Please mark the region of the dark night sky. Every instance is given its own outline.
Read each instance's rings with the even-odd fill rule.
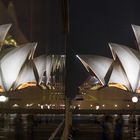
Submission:
[[[136,3],[135,1],[113,0],[100,1],[90,0],[70,0],[70,22],[71,40],[70,45],[74,52],[78,54],[95,54],[112,57],[108,46],[108,42],[112,42],[127,45],[131,47],[136,48],[135,43],[135,38],[132,30],[131,25],[132,24],[140,25],[140,3]],[[77,81],[78,84],[86,78],[86,73],[83,69],[83,68],[78,65],[73,65],[73,69],[74,67],[73,74],[75,70],[75,76],[78,75],[75,79],[81,78],[81,80]],[[73,61],[75,64],[78,63]],[[78,74],[79,70],[81,72]]]
[[[78,53],[87,54],[96,54],[108,56],[109,53],[108,42],[120,43],[121,44],[128,45],[132,47],[134,47],[135,43],[134,44],[135,40],[131,27],[131,23],[132,24],[140,25],[140,4],[133,1],[128,1],[130,0],[125,1],[123,0],[119,2],[119,0],[94,1],[92,0],[71,0],[70,9],[71,34],[71,45],[74,50]]]
[[[70,0],[70,47],[73,53],[70,61],[69,70],[69,74],[68,79],[70,83],[73,87],[78,86],[87,77],[87,73],[78,60],[74,55],[77,54],[96,54],[106,56],[111,56],[111,54],[108,46],[108,42],[123,44],[135,48],[135,38],[132,31],[131,24],[140,25],[140,2],[133,0],[74,0]],[[29,10],[29,12],[25,11],[26,17],[22,10],[22,16],[19,15],[21,29],[25,29],[22,31],[29,36],[29,40],[34,41],[39,41],[39,47],[37,51],[43,54],[45,49],[47,53],[55,53],[60,54],[65,52],[64,41],[63,25],[61,4],[61,0],[23,0],[21,5],[17,0],[15,3],[17,2],[17,10],[23,9],[24,3]],[[29,31],[32,31],[32,39],[30,36]],[[26,31],[25,27],[28,29]],[[29,15],[29,18],[26,16]],[[32,30],[29,28],[32,27]]]
[[[74,52],[78,54],[99,54],[106,55],[110,54],[109,48],[107,44],[110,42],[118,43],[134,47],[135,43],[135,39],[131,28],[131,24],[140,25],[140,2],[136,2],[135,0],[107,0],[103,1],[97,0],[69,0],[70,2],[70,45]],[[16,10],[18,20],[22,31],[26,36],[29,41],[38,41],[41,45],[38,51],[42,53],[46,48],[46,52],[51,53],[55,53],[59,54],[64,53],[65,49],[64,47],[63,28],[62,16],[61,1],[63,0],[47,0],[43,1],[37,0],[21,0],[20,2],[17,0],[13,0]],[[10,1],[8,0],[2,0],[5,1]]]
[[[108,42],[112,42],[127,45],[134,47],[135,43],[135,39],[131,28],[131,24],[140,25],[140,2],[136,2],[135,0],[108,0],[104,1],[94,0],[69,0],[70,2],[70,45],[73,50],[76,54],[96,54],[108,56],[110,52],[108,45]],[[19,2],[18,0],[13,0],[15,5],[17,13],[17,17],[19,21],[21,30],[26,36],[29,41],[38,41],[41,45],[38,51],[42,52],[45,48],[47,53],[55,53],[59,54],[64,53],[65,49],[64,47],[63,26],[62,17],[61,0],[47,0],[43,1],[37,0],[23,0]],[[2,1],[8,1],[4,0]]]
[[[69,82],[71,91],[77,86],[81,84],[86,78],[87,74],[85,70],[77,59],[73,54],[95,54],[112,57],[108,45],[109,42],[112,42],[127,45],[131,47],[136,48],[135,43],[135,38],[132,30],[131,25],[132,24],[140,25],[140,3],[132,0],[107,0],[103,1],[95,0],[70,0],[70,47],[73,53],[68,67],[69,71],[67,79]],[[62,22],[61,10],[59,10],[60,5],[59,0],[55,1],[52,0],[52,9],[56,9],[51,11],[54,14],[51,14],[52,19],[51,22],[52,22],[51,26],[48,26],[51,33],[48,44],[48,49],[55,51],[56,50],[59,52],[64,52],[63,41]]]

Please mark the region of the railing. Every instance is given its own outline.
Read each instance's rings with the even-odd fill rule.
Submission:
[[[122,110],[116,109],[107,109],[109,110],[105,109],[101,110],[102,109],[97,110],[89,109],[79,109],[81,110],[76,109],[74,110],[72,110],[72,114],[125,114],[123,115],[130,114],[138,114],[136,115],[140,114],[140,109],[120,109]],[[22,109],[24,108],[12,109],[2,108],[1,110],[0,108],[0,113],[5,113],[14,114],[18,113],[25,114],[64,114],[65,112],[65,110],[63,109]]]
[[[49,139],[47,140],[53,140],[62,127],[64,123],[64,119],[58,126],[55,130],[51,135]]]

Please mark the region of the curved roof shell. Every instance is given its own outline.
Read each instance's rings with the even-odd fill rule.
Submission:
[[[109,46],[112,53],[113,59],[108,58],[101,56],[89,55],[91,56],[85,55],[84,56],[82,55],[78,56],[79,59],[85,67],[90,74],[88,67],[91,69],[94,74],[95,74],[102,84],[103,85],[109,85],[110,83],[114,83],[118,84],[123,85],[129,90],[136,93],[140,86],[140,51],[138,50],[135,50],[128,47],[127,46],[114,43],[109,43]],[[135,25],[132,25],[133,30],[138,44],[139,49],[140,49],[140,27]]]
[[[63,66],[64,62],[64,58],[62,62],[61,57],[60,55],[54,56],[56,55],[50,56],[44,55],[34,58],[34,54],[36,49],[37,43],[25,43],[27,44],[23,44],[16,47],[10,48],[4,48],[1,50],[0,48],[0,86],[2,89],[2,91],[5,91],[16,90],[19,86],[22,87],[22,85],[30,83],[34,83],[37,85],[44,83],[44,75],[46,80],[45,83],[46,84],[47,84],[51,77],[51,72],[54,71],[59,68],[59,69]],[[0,42],[3,43],[7,33],[11,26],[11,24],[7,24],[5,25],[0,25]]]

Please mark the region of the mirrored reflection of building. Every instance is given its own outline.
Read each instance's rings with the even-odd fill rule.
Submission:
[[[132,24],[132,28],[134,32],[136,39],[138,47],[138,49],[136,50],[131,48],[124,45],[117,44],[113,43],[109,43],[109,46],[112,54],[112,58],[108,58],[103,56],[93,55],[77,55],[77,57],[81,62],[88,72],[90,76],[81,87],[83,91],[83,93],[87,91],[88,93],[89,91],[89,96],[94,96],[91,98],[94,98],[94,104],[96,101],[96,104],[102,106],[101,108],[105,108],[102,105],[108,104],[108,108],[114,107],[115,108],[119,108],[121,105],[120,109],[125,109],[131,107],[129,106],[134,106],[131,100],[132,95],[137,95],[139,99],[140,87],[140,49],[139,51],[140,46],[139,41],[140,43],[140,27]],[[105,91],[104,95],[100,95],[104,93]],[[123,93],[122,95],[121,97],[121,93]],[[110,103],[110,107],[109,106]]]
[[[34,58],[34,54],[37,46],[37,43],[28,43],[20,45],[17,45],[15,40],[12,40],[14,44],[15,45],[11,44],[11,40],[6,40],[7,34],[11,26],[11,24],[7,24],[5,25],[1,25],[0,28],[0,40],[1,44],[0,49],[0,90],[1,94],[5,94],[6,96],[8,95],[10,100],[8,102],[12,102],[12,98],[17,98],[17,103],[21,102],[18,100],[23,100],[24,106],[28,104],[35,104],[33,100],[27,101],[26,103],[26,98],[18,97],[18,95],[9,95],[11,94],[23,92],[27,91],[26,92],[28,93],[22,93],[28,96],[27,100],[29,100],[31,96],[32,97],[36,100],[36,106],[38,106],[37,102],[40,103],[42,102],[43,98],[49,98],[49,94],[47,95],[41,96],[40,94],[49,93],[54,95],[60,93],[62,96],[64,92],[64,77],[65,59],[65,55],[47,55],[45,54]],[[36,98],[36,94],[38,94],[38,95],[40,99]],[[15,103],[13,99],[13,107],[16,102]],[[47,104],[47,100],[43,102]],[[31,92],[36,92],[35,94]],[[32,89],[35,88],[35,90]],[[25,89],[24,91],[22,90]]]

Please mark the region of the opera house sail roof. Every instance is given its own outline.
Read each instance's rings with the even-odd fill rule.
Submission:
[[[46,86],[51,83],[51,74],[57,69],[63,69],[65,62],[65,56],[57,55],[47,55],[45,54],[34,58],[34,53],[36,49],[37,43],[28,43],[20,45],[15,47],[9,48],[5,48],[4,44],[3,43],[9,30],[11,26],[11,24],[7,24],[5,25],[1,25],[0,28],[0,43],[1,41],[0,48],[0,92],[16,90],[17,89],[21,89],[30,86],[40,85],[43,84]]]
[[[77,55],[77,56],[84,66],[89,73],[96,79],[96,83],[95,84],[99,83],[102,86],[100,87],[107,86],[112,86],[117,87],[122,89],[131,91],[135,93],[139,93],[140,83],[140,26],[132,25],[132,28],[137,41],[138,47],[138,49],[137,50],[127,47],[127,46],[114,43],[109,43],[109,46],[112,54],[112,58],[102,57],[104,56],[90,55]],[[98,79],[98,83],[97,81]]]

